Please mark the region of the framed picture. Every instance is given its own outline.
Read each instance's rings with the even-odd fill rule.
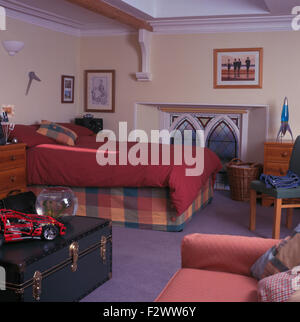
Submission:
[[[74,103],[74,86],[75,78],[74,76],[70,76],[62,75],[61,92],[61,103]]]
[[[263,55],[263,48],[236,48],[232,49],[214,49],[214,88],[262,88]]]
[[[85,70],[85,112],[109,112],[113,113],[115,110],[115,70]]]

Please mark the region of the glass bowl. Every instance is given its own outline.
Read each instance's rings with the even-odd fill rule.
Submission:
[[[42,215],[50,216],[58,220],[63,219],[65,217],[73,216],[76,214],[78,207],[78,201],[76,197],[71,189],[67,187],[47,187],[41,191],[41,193],[37,196],[36,203],[36,208],[37,214]]]

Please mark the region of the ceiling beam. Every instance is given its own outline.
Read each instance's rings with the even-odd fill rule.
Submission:
[[[106,3],[101,0],[66,0],[71,3],[72,3],[89,10],[102,15],[111,19],[113,19],[119,22],[130,26],[137,30],[141,29],[145,29],[152,32],[153,30],[151,25],[145,21],[137,18],[121,10]]]

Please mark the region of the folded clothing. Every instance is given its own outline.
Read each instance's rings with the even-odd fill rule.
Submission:
[[[294,188],[300,186],[300,180],[299,176],[290,170],[289,169],[286,176],[275,176],[271,175],[261,174],[260,179],[262,181],[265,183],[267,188]]]

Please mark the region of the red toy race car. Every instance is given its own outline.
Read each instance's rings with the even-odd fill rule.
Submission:
[[[0,212],[0,246],[5,242],[17,241],[32,238],[36,238],[43,239],[48,241],[52,241],[59,235],[64,235],[66,232],[66,228],[64,225],[53,218],[48,216],[43,216],[35,214],[24,214],[13,210],[1,209]]]

